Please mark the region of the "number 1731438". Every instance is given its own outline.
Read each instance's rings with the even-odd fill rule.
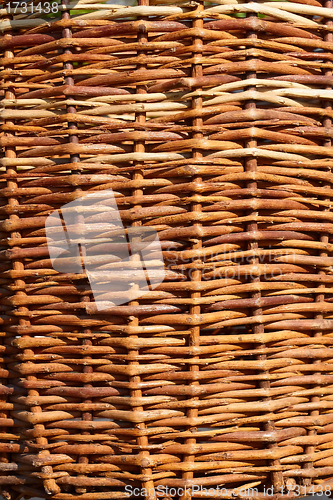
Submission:
[[[60,5],[56,2],[43,2],[35,3],[32,1],[30,2],[14,1],[7,3],[6,8],[8,14],[33,14],[37,13],[42,14],[49,14],[53,13],[54,14],[58,13],[60,9]]]

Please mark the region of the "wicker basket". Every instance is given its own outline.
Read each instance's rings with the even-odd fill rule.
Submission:
[[[333,306],[332,179],[333,0],[317,1],[239,3],[235,0],[190,1],[140,0],[138,6],[127,7],[80,0],[77,5],[63,2],[54,18],[1,9],[1,43],[2,123],[0,308],[2,315],[0,438],[0,483],[5,500],[36,497],[63,500],[145,499],[186,500],[197,498],[288,499],[322,491],[329,494],[333,485]],[[158,230],[165,266],[165,281],[138,299],[99,310],[85,272],[57,271],[49,254],[45,226],[48,216],[74,200],[112,188],[124,227]]]

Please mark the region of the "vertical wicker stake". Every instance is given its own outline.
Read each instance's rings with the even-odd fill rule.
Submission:
[[[323,127],[330,132],[332,131],[332,101],[322,101],[322,106],[330,116],[323,117]],[[305,463],[304,467],[310,470],[314,477],[316,474],[313,461],[311,459],[313,457],[316,450],[315,446],[311,445],[306,447],[305,452],[310,457],[310,460]],[[319,282],[318,287],[318,294],[315,298],[316,302],[324,306],[325,300],[325,285]],[[329,255],[325,250],[325,247],[329,244],[330,238],[329,233],[324,233],[320,235],[320,241],[323,245],[324,250],[319,253],[320,256],[324,258]],[[331,31],[333,24],[331,20],[325,18],[325,23],[328,29],[324,36],[324,41],[332,44],[333,38]],[[309,489],[311,486],[312,480],[311,476],[303,478],[303,485]],[[322,141],[322,145],[331,149],[332,143],[328,133],[328,137]],[[315,406],[320,402],[320,398],[317,394],[311,397],[311,401]],[[320,307],[319,313],[314,317],[321,322],[324,318]],[[332,70],[328,68],[323,72],[328,78],[332,78]],[[317,436],[318,433],[317,429],[312,429],[308,431],[310,436]],[[322,337],[323,333],[319,328],[314,334],[314,337]],[[325,8],[332,8],[332,1],[330,0],[324,3]],[[316,408],[311,413],[312,416],[317,417],[321,414]],[[325,188],[331,189],[331,183],[327,180],[324,184]],[[320,270],[318,274],[324,277],[326,276],[326,272],[324,270]],[[319,359],[314,359],[313,364],[315,365],[320,364]],[[323,211],[329,212],[331,208],[323,206]],[[315,391],[320,391],[318,384],[314,384]],[[325,202],[329,204],[330,200],[328,197],[324,197]],[[332,84],[324,88],[332,91]],[[319,370],[318,372],[314,372],[318,378],[321,374]],[[328,173],[331,171],[328,168]]]
[[[101,500],[131,498],[141,500],[191,500],[197,498],[286,500],[322,491],[330,494],[333,484],[333,388],[332,159],[332,102],[333,20],[332,1],[230,2],[142,0],[135,6],[102,5],[94,0],[76,5],[66,0],[53,7],[53,20],[43,12],[14,12],[12,3],[0,11],[2,108],[0,306],[3,329],[0,366],[0,488],[4,499]],[[165,268],[164,282],[133,299],[140,286],[138,250],[149,228],[158,232]],[[65,234],[75,233],[82,272],[76,272],[71,248],[59,256],[62,272],[55,264],[48,234],[48,222],[61,212],[63,230],[70,204],[76,200],[76,218]],[[123,244],[116,225],[106,226],[103,216],[112,212],[112,189],[123,225],[135,238]],[[89,266],[111,286],[97,297],[89,280]],[[144,273],[152,265],[154,277],[159,276],[160,255],[154,246],[145,260]],[[104,193],[110,197],[84,211],[84,196]],[[86,242],[91,226],[98,242]],[[126,266],[120,249],[132,251]]]
[[[284,482],[281,470],[281,464],[279,460],[269,460],[272,470],[276,469],[276,471],[271,473],[271,477],[274,493],[278,493],[284,490]],[[256,158],[247,157],[245,161],[245,172],[250,174],[250,179],[253,172],[255,176],[258,171],[258,162]],[[250,210],[249,215],[250,222],[246,226],[246,230],[250,233],[257,233],[259,228],[256,219],[256,213]],[[259,375],[259,387],[269,392],[271,386],[269,378],[269,372],[266,370]],[[250,263],[257,266],[259,263],[258,255],[259,245],[257,241],[253,240],[249,242],[249,250],[254,253]],[[258,290],[252,294],[255,304],[260,304],[262,298],[262,294],[260,289],[261,275],[255,277],[251,280],[253,284],[258,284]],[[273,421],[268,420],[262,423],[262,431],[274,432],[276,429]],[[258,182],[250,180],[247,184],[249,192],[250,199],[258,189]],[[255,324],[252,331],[260,339],[265,330],[263,324]],[[251,137],[245,143],[245,147],[256,149],[258,145],[257,139]],[[245,105],[245,109],[255,111],[257,107],[255,100],[249,100]],[[260,317],[263,313],[263,308],[255,306],[251,311],[251,315]],[[258,39],[256,31],[248,31],[246,36],[255,43]],[[249,71],[246,75],[247,79],[257,79],[257,71]],[[264,353],[268,346],[264,343],[260,343],[256,349]],[[259,354],[257,357],[258,361],[267,360],[267,354]],[[276,450],[276,442],[273,441],[267,448]],[[256,14],[251,13],[246,16],[250,19],[256,18]],[[256,85],[248,87],[249,90],[256,91]],[[248,57],[247,60],[256,60],[252,57]],[[270,401],[270,396],[265,400]]]
[[[147,500],[156,500],[156,496],[154,493],[154,484],[151,465],[151,457],[149,449],[149,436],[146,423],[144,420],[135,424],[137,433],[133,434],[132,438],[136,444],[138,451],[138,458],[139,472],[142,478],[142,485],[148,492],[146,496]],[[140,350],[129,347],[127,351],[128,353],[128,359],[129,373],[129,394],[133,401],[133,405],[131,409],[135,412],[144,412],[143,397],[142,387],[144,389],[139,368],[140,364]],[[142,160],[132,162],[134,167],[132,176],[133,184],[133,191],[132,191],[134,210],[140,210],[142,206],[143,191],[144,167]],[[138,47],[137,52],[138,62],[135,69],[144,73],[147,69],[146,63],[138,60],[145,59],[147,55],[148,32],[149,28],[138,30],[136,38]],[[139,338],[140,332],[140,324],[139,317],[134,313],[129,319],[129,326],[128,339],[131,341]],[[145,141],[137,137],[133,143],[133,152],[138,154],[139,157],[146,152]],[[146,115],[145,111],[139,111],[135,113],[135,122],[144,129],[146,122]],[[145,95],[147,92],[145,85],[136,84],[135,91],[137,95]],[[149,7],[149,0],[138,0],[138,5],[142,7]],[[140,220],[134,220],[131,226],[136,227],[142,225]],[[140,305],[138,301],[129,302],[134,309]],[[143,16],[143,23],[148,19]],[[138,285],[133,284],[134,287]]]
[[[69,8],[70,1],[66,0],[61,0],[61,4],[64,8],[61,15],[63,26],[62,37],[65,39],[72,39],[71,18]],[[70,75],[73,70],[73,60],[75,60],[71,46],[63,50],[64,58],[64,65],[65,74]],[[72,145],[77,145],[79,141],[75,132],[77,128],[75,121],[71,122],[69,117],[68,124],[68,143]],[[91,329],[75,330],[80,334],[82,345],[87,347],[87,353],[89,353],[89,346],[92,346],[91,333]],[[72,175],[80,175],[80,168],[78,164],[80,161],[80,156],[77,152],[73,152],[70,156],[71,172]],[[89,363],[91,356],[84,356],[82,373],[87,374],[91,374],[94,368]],[[79,473],[78,476],[78,484],[75,489],[75,493],[79,495],[87,492],[87,488],[80,486],[80,478],[85,476]],[[90,422],[92,419],[92,414],[82,409],[81,416],[83,422]],[[68,115],[76,115],[77,111],[74,102],[73,105],[69,104],[66,105],[66,111]],[[87,465],[89,462],[89,457],[82,453],[77,460],[79,464]],[[73,87],[75,82],[72,76],[65,76],[64,81],[66,86]],[[80,185],[74,189],[74,196],[79,197],[83,193]],[[82,406],[91,406],[92,400],[84,398],[82,402]],[[78,296],[77,300],[83,302],[89,302],[89,296]],[[75,218],[78,224],[84,222],[82,215]],[[88,389],[93,386],[88,383],[84,383],[83,387]],[[89,435],[89,432],[82,431],[84,436]],[[70,100],[76,101],[72,96]],[[84,247],[81,247],[81,252]]]
[[[183,478],[185,484],[191,484],[194,477],[193,468],[193,464],[195,456],[192,450],[196,448],[197,441],[196,437],[197,433],[198,411],[198,397],[189,399],[190,404],[187,404],[186,414],[188,421],[188,427],[184,441],[184,453],[183,457],[184,467]],[[196,193],[193,192],[192,199],[190,204],[191,222],[195,230],[194,237],[191,242],[192,249],[196,255],[193,259],[193,267],[190,271],[190,278],[193,283],[201,283],[201,264],[200,253],[202,249],[200,216],[202,212],[201,200],[197,198]],[[200,33],[203,27],[202,13],[204,9],[203,1],[194,3],[196,4],[192,13],[192,23],[194,34],[192,41],[192,53],[191,78],[200,80],[203,76],[202,69],[202,58],[203,42]],[[203,90],[197,86],[198,97],[192,97],[192,107],[193,111],[192,128],[191,134],[193,138],[194,146],[192,152],[193,161],[194,165],[200,164],[203,155],[201,149],[195,143],[201,144],[203,137],[202,129],[203,123],[202,116],[202,98],[200,92]],[[195,324],[190,330],[189,339],[189,355],[193,346],[192,363],[188,365],[189,375],[189,387],[198,387],[200,384],[200,377],[198,373],[200,365],[195,363],[200,357],[195,355],[200,343],[200,326]],[[190,313],[194,317],[199,316],[201,312],[200,302],[201,292],[194,286],[189,296],[191,298]],[[202,175],[194,174],[192,178],[193,185],[202,183]],[[187,500],[191,498],[190,493],[180,495],[180,500]]]
[[[16,464],[11,464],[8,453],[11,451],[18,452],[20,447],[16,440],[18,437],[13,429],[13,422],[10,418],[9,412],[5,412],[6,406],[8,410],[12,409],[12,405],[8,403],[6,395],[10,393],[8,385],[8,372],[4,363],[1,368],[2,375],[1,406],[2,439],[1,454],[1,462],[0,469],[3,476],[2,483],[2,493],[5,499],[9,499],[10,495],[8,488],[14,483],[16,478],[11,478],[9,473],[17,468]],[[17,199],[13,196],[15,188],[17,188],[15,181],[15,169],[10,161],[15,158],[15,148],[9,143],[13,136],[13,122],[5,119],[3,128],[7,133],[9,145],[5,147],[4,158],[8,159],[9,164],[6,168],[7,178],[1,186],[2,189],[7,190],[7,202],[8,208],[13,212],[8,216],[12,220],[18,219],[13,209],[17,203]],[[7,77],[3,82],[3,94],[5,99],[14,99],[15,95],[11,86],[11,79]],[[1,282],[3,289],[2,294],[6,296],[8,292],[8,286],[14,285],[14,291],[16,286],[20,289],[20,280],[16,279],[12,283],[7,275],[7,279],[2,277]],[[1,351],[4,359],[12,336],[4,333],[2,348]],[[7,59],[7,65],[4,65],[4,70],[6,69],[10,72],[11,67],[10,61],[13,57],[13,53],[9,50],[4,52],[4,58]],[[5,315],[11,309],[6,306],[2,306],[2,323],[4,324],[10,320],[10,316]],[[13,271],[20,269],[20,262],[13,262],[14,266]],[[19,237],[19,233],[11,232],[10,237],[14,239]],[[16,442],[14,446],[7,442],[13,438]],[[1,271],[8,270],[7,263],[2,267]],[[6,39],[10,40],[11,36],[7,34]],[[0,250],[5,250],[4,246]],[[12,278],[18,278],[13,276]]]

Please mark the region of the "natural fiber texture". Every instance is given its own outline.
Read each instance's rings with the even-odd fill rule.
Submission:
[[[129,488],[196,488],[191,494],[164,493],[164,500],[206,497],[196,487],[214,488],[210,498],[230,498],[234,488],[257,488],[258,494],[234,492],[235,498],[268,497],[288,499],[317,491],[330,491],[333,481],[333,298],[332,187],[333,9],[330,0],[324,4],[314,0],[291,2],[238,3],[234,0],[185,3],[165,0],[129,7],[90,2],[71,5],[91,13],[63,9],[62,20],[21,14],[13,22],[2,8],[2,145],[5,151],[1,163],[1,300],[2,326],[0,482],[5,499],[37,497],[59,500],[127,499]],[[46,243],[45,219],[53,211],[89,192],[113,188],[125,226],[152,226],[159,232],[167,271],[165,280],[157,289],[136,301],[98,312],[86,275],[53,270]],[[139,491],[135,498],[153,500],[156,496]]]

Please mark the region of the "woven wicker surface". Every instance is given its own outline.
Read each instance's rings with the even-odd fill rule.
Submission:
[[[38,497],[56,500],[97,500],[129,497],[124,488],[197,488],[185,494],[168,492],[158,498],[182,500],[206,496],[196,487],[213,488],[210,498],[230,498],[234,488],[257,488],[259,497],[281,499],[333,488],[333,358],[332,217],[332,118],[333,10],[331,1],[239,3],[229,0],[211,2],[142,1],[140,6],[127,7],[81,2],[78,6],[90,13],[62,10],[62,18],[43,20],[37,16],[17,15],[13,21],[2,9],[2,85],[1,234],[0,272],[2,327],[0,406],[0,483],[5,499]],[[89,192],[113,188],[125,226],[151,226],[159,232],[166,268],[165,282],[138,300],[98,312],[86,275],[53,270],[46,243],[45,220],[51,212]],[[153,500],[156,496],[138,492],[135,497]]]

